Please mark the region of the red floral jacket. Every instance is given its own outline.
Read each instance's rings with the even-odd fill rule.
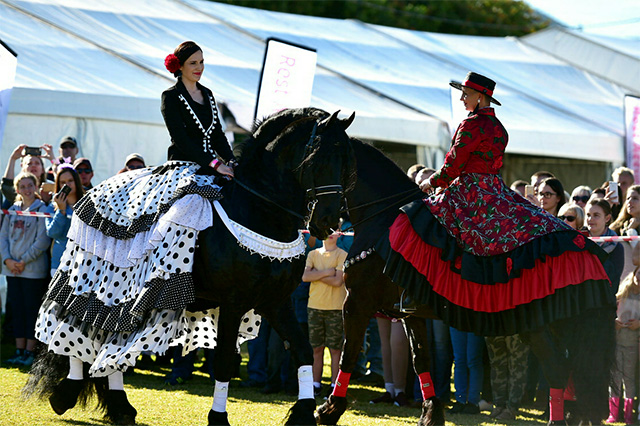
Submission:
[[[502,123],[497,119],[493,108],[482,108],[462,121],[453,138],[451,147],[445,158],[444,164],[430,179],[431,187],[446,187],[456,178],[464,173],[476,173],[497,174],[502,166],[504,153],[508,142],[508,135]]]

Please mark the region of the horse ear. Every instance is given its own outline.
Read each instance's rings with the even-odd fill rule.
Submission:
[[[321,121],[318,126],[318,130],[320,130],[321,131],[327,127],[331,126],[336,119],[340,111],[339,109],[338,111],[334,112],[331,116]]]
[[[345,130],[352,124],[355,118],[355,110],[348,119],[340,120]]]

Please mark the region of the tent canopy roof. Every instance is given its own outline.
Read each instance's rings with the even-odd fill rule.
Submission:
[[[618,162],[623,162],[622,97],[626,90],[616,83],[572,65],[517,38],[474,37],[420,32],[364,24],[359,22],[278,13],[199,0],[110,0],[4,0],[0,5],[3,24],[0,28],[0,38],[19,54],[16,85],[9,112],[64,115],[161,124],[159,94],[175,81],[163,66],[164,57],[184,40],[194,40],[203,47],[207,66],[202,82],[212,89],[218,100],[227,103],[241,126],[251,128],[265,43],[271,36],[317,49],[318,65],[313,88],[312,105],[330,111],[341,110],[345,116],[356,110],[357,118],[350,130],[355,137],[445,148],[449,145],[446,124],[451,121],[451,95],[448,83],[452,79],[462,79],[470,69],[497,80],[496,98],[504,104],[496,111],[511,135],[508,152]]]

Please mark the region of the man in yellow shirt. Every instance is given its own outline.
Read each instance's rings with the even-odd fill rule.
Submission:
[[[314,351],[313,376],[314,394],[319,397],[322,376],[324,351],[325,347],[329,348],[331,359],[331,369],[332,373],[331,386],[334,387],[339,368],[339,362],[343,341],[342,306],[346,297],[346,290],[343,280],[343,266],[348,253],[336,246],[339,233],[334,233],[323,241],[323,247],[310,252],[307,258],[305,270],[301,280],[311,282],[309,291],[308,310],[309,338]]]

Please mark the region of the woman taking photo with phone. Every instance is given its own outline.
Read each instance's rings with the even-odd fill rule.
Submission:
[[[46,232],[48,236],[54,240],[51,259],[51,276],[53,276],[60,263],[60,259],[66,247],[67,241],[67,234],[69,230],[71,222],[71,217],[73,213],[73,207],[78,200],[83,196],[84,192],[78,173],[69,164],[62,164],[57,170],[55,186],[55,194],[52,201],[47,210],[52,216],[46,219]]]
[[[0,256],[3,262],[2,274],[6,276],[8,285],[7,308],[11,316],[16,346],[16,355],[6,360],[7,364],[30,366],[33,362],[36,343],[34,332],[34,328],[41,300],[47,288],[48,276],[48,261],[46,253],[50,245],[50,241],[45,232],[44,218],[18,214],[32,212],[44,212],[46,207],[38,195],[38,178],[32,174],[23,172],[15,178],[14,184],[17,195],[15,203],[8,210],[13,213],[4,217],[0,231]]]
[[[41,154],[43,149],[47,154],[43,157],[49,158],[48,154],[51,150],[51,145],[44,145],[41,147],[29,147],[25,144],[21,144],[16,147],[12,153],[4,173],[2,180],[2,193],[5,198],[7,204],[10,205],[15,201],[16,193],[14,188],[13,181],[15,174],[15,162],[20,158],[20,171],[30,173],[37,177],[41,185],[47,183],[46,176],[46,172]],[[45,204],[49,203],[51,199],[51,194],[38,190],[40,197]]]

